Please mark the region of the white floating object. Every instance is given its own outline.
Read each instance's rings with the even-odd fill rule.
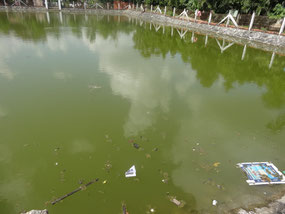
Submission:
[[[92,85],[88,85],[88,88],[91,89],[100,89],[102,87],[100,86]]]
[[[55,164],[57,167],[58,163],[58,162],[56,162]]]
[[[125,173],[125,177],[136,177],[136,169],[134,165]]]
[[[213,206],[216,206],[218,202],[216,201],[218,200],[213,200],[212,203]]]

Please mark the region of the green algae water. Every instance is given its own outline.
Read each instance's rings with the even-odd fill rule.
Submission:
[[[129,214],[157,213],[166,214],[207,213],[232,213],[233,209],[263,202],[283,190],[285,186],[248,186],[245,175],[236,167],[236,163],[250,161],[271,161],[281,170],[285,170],[285,57],[249,47],[243,57],[243,46],[211,37],[206,37],[190,31],[183,36],[179,30],[124,17],[51,13],[9,13],[1,12],[0,20],[0,214],[12,214],[33,209],[48,209],[50,214],[97,213],[123,213],[122,204],[126,205]],[[80,187],[82,190],[54,205],[52,201]],[[137,174],[136,178],[125,178],[125,173],[132,165],[136,166]],[[181,209],[169,200],[173,197],[185,204]],[[100,179],[86,188],[82,187],[96,178]],[[218,201],[217,207],[212,205],[213,199]]]

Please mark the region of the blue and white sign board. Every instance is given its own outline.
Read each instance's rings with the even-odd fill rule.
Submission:
[[[135,177],[136,175],[136,169],[134,165],[126,172],[125,173],[125,177]]]
[[[259,185],[280,184],[285,184],[285,177],[278,169],[273,163],[267,162],[246,162],[244,163],[238,163],[237,166],[241,168],[246,174],[248,178],[247,183],[250,185]]]

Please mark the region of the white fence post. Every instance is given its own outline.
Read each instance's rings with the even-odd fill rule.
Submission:
[[[175,15],[175,6],[173,9],[173,18]]]
[[[58,7],[60,11],[61,9],[61,0],[58,0]]]
[[[48,4],[47,0],[45,0],[45,6],[47,10],[48,8]]]
[[[285,18],[284,16],[283,22],[280,29],[279,34],[280,35],[283,33],[285,25]]]
[[[208,26],[211,22],[212,16],[212,12],[210,12],[208,22]]]
[[[151,5],[151,13],[153,10],[153,5]]]
[[[118,10],[120,10],[120,1],[118,4]]]
[[[195,15],[194,22],[196,22],[198,11],[198,9],[195,10]]]
[[[165,16],[166,14],[167,7],[165,5],[164,14]]]
[[[254,22],[255,16],[255,12],[253,12],[250,23],[248,30],[249,32],[251,30]]]
[[[228,27],[230,19],[229,17],[230,13],[230,11],[227,19],[226,26],[227,27]]]

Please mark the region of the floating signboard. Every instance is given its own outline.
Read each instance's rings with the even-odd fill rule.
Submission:
[[[259,185],[280,184],[285,184],[285,176],[278,169],[273,163],[267,162],[246,162],[244,163],[238,163],[237,166],[241,168],[246,174],[248,178],[247,183],[250,185]]]

